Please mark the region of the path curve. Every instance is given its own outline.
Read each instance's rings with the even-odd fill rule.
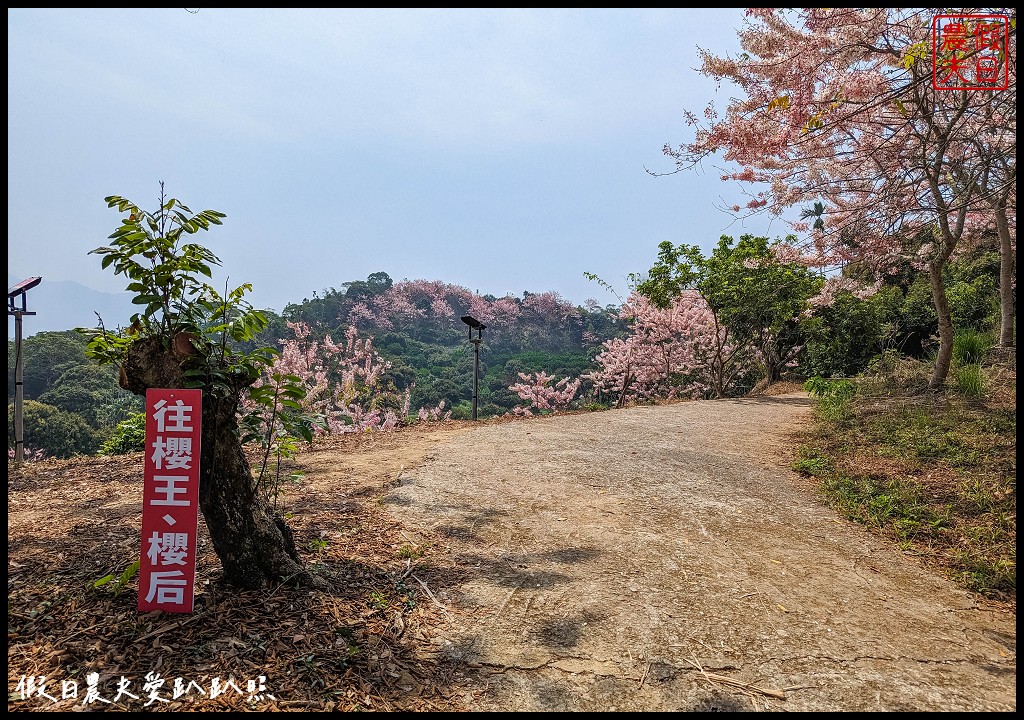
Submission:
[[[432,589],[436,600],[451,609],[451,626],[443,642],[447,656],[472,670],[472,707],[492,711],[842,710],[895,711],[1015,711],[1015,616],[979,605],[972,596],[823,506],[787,463],[792,433],[810,418],[810,400],[801,394],[759,398],[690,402],[478,426],[437,442],[424,464],[404,471],[384,501],[397,520],[420,532],[419,542],[435,542],[463,572],[461,581]]]

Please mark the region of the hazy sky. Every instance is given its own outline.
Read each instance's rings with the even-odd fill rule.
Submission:
[[[698,74],[698,45],[719,54],[737,52],[742,9],[24,9],[8,9],[8,271],[15,276],[74,281],[98,290],[123,291],[126,281],[100,269],[100,258],[86,253],[103,244],[122,217],[102,201],[106,195],[120,194],[154,211],[160,186],[194,210],[215,209],[227,214],[224,226],[198,236],[224,262],[216,282],[254,283],[253,303],[278,311],[319,291],[384,270],[395,280],[441,280],[493,296],[555,290],[573,303],[617,301],[583,273],[595,273],[624,293],[627,275],[651,267],[660,241],[695,243],[709,249],[722,233],[785,235],[786,227],[763,220],[742,225],[715,207],[739,200],[737,189],[719,180],[714,167],[659,178],[644,172],[673,170],[661,147],[693,138],[682,112],[727,103],[729,94]]]

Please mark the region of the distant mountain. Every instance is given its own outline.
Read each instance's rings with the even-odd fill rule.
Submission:
[[[131,304],[131,293],[109,293],[96,291],[72,281],[49,281],[44,277],[41,283],[27,292],[27,310],[38,314],[31,316],[26,316],[23,321],[23,336],[28,337],[40,332],[68,330],[77,327],[95,327],[99,324],[95,312],[101,314],[105,327],[113,329],[127,324],[128,319],[137,308]],[[14,340],[15,324],[13,318],[8,316],[8,340]],[[8,289],[24,279],[8,275]]]

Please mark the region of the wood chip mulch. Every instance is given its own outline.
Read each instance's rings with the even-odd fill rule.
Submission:
[[[436,591],[457,584],[459,569],[431,556],[430,543],[415,544],[378,501],[387,489],[376,479],[344,477],[327,497],[312,486],[285,489],[297,510],[289,522],[304,562],[328,581],[330,591],[277,587],[244,592],[222,586],[220,566],[201,516],[195,610],[190,614],[138,613],[135,577],[118,590],[116,581],[97,588],[94,581],[108,574],[118,575],[140,555],[142,455],[31,462],[8,469],[8,711],[313,711],[467,711],[473,700],[457,662],[445,654],[444,626],[458,609],[440,604]],[[343,443],[397,442],[393,439],[347,439]],[[303,502],[317,511],[300,512]]]

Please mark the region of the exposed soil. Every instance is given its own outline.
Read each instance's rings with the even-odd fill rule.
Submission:
[[[1016,710],[1015,612],[984,603],[824,507],[798,476],[787,469],[793,454],[789,436],[811,413],[807,396],[797,393],[773,397],[686,403],[538,419],[472,429],[435,446],[424,464],[406,470],[386,500],[395,517],[442,545],[466,571],[466,580],[436,593],[438,601],[466,611],[454,614],[445,645],[449,656],[477,669],[474,707],[485,710],[553,711],[786,710],[809,711]]]
[[[22,674],[65,677],[95,668],[104,678],[139,677],[160,663],[168,675],[266,675],[276,700],[155,704],[149,710],[301,710],[324,709],[489,711],[1016,710],[1015,610],[973,596],[824,506],[807,482],[791,471],[794,432],[810,417],[810,402],[801,392],[778,396],[662,405],[595,413],[411,427],[392,434],[341,438],[302,452],[291,468],[305,474],[284,492],[299,547],[336,585],[331,593],[271,590],[237,594],[217,586],[217,560],[207,545],[200,558],[195,616],[185,619],[136,614],[133,587],[118,598],[82,587],[139,552],[137,458],[29,463],[9,473],[9,694]],[[76,705],[8,699],[9,710],[71,709]],[[137,709],[140,703],[92,709]]]

